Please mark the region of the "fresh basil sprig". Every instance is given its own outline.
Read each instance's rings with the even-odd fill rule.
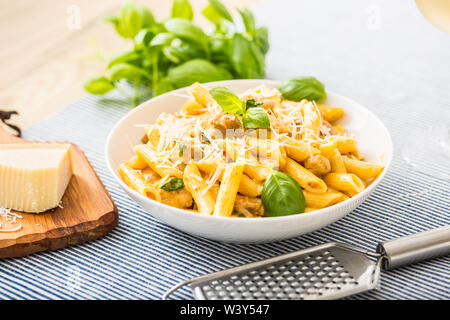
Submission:
[[[169,192],[178,190],[184,188],[185,185],[183,180],[181,178],[177,178],[176,177],[172,178],[167,182],[161,185],[160,188],[166,191],[170,191]]]
[[[305,198],[301,188],[297,181],[287,174],[277,171],[273,171],[266,180],[264,184],[261,199],[267,216],[272,217],[289,215],[303,213],[306,206]]]
[[[269,47],[267,28],[256,26],[254,15],[247,9],[242,9],[239,14],[244,26],[237,22],[220,0],[211,0],[202,13],[214,26],[214,31],[207,33],[193,21],[194,13],[189,0],[173,0],[171,16],[161,21],[156,21],[149,9],[128,0],[117,15],[109,15],[102,20],[112,24],[119,35],[134,43],[132,48],[114,57],[107,66],[107,75],[88,80],[83,87],[92,94],[104,94],[114,89],[118,89],[126,94],[127,90],[120,90],[123,83],[135,85],[134,96],[129,98],[134,107],[140,99],[151,95],[155,96],[174,89],[187,86],[195,82],[207,82],[240,78],[263,78],[265,69],[265,56]]]
[[[214,99],[225,112],[229,113],[233,113],[237,115],[242,116],[242,120],[244,128],[258,129],[262,129],[270,127],[270,121],[266,111],[261,107],[262,103],[257,103],[253,98],[246,101],[243,101],[229,89],[225,87],[215,87],[209,91]]]
[[[298,77],[289,80],[281,84],[278,88],[282,95],[282,98],[289,100],[296,101],[301,101],[302,99],[306,99],[310,101],[318,101],[326,97],[325,87],[320,81],[313,77]]]

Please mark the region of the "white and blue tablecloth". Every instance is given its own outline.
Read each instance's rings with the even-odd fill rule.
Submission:
[[[267,58],[267,78],[284,79],[299,75],[313,75],[326,84],[327,89],[352,98],[366,106],[385,123],[392,135],[396,152],[390,172],[369,199],[345,218],[325,228],[297,238],[268,244],[248,245],[227,244],[198,238],[174,229],[160,222],[144,211],[121,190],[107,169],[104,157],[105,139],[111,128],[130,108],[115,93],[102,97],[87,96],[72,103],[59,113],[26,130],[25,138],[41,141],[69,140],[82,148],[119,208],[120,223],[110,234],[99,240],[53,252],[38,253],[22,258],[0,260],[0,299],[160,299],[165,290],[185,279],[330,241],[338,241],[373,250],[378,242],[450,224],[450,183],[416,171],[403,160],[402,150],[411,134],[435,126],[450,124],[450,35],[437,30],[422,17],[412,1],[359,1],[355,0],[289,1],[264,1],[254,8],[258,22],[270,29],[271,50]],[[381,273],[382,280],[378,289],[351,297],[355,299],[450,299],[450,256]],[[184,299],[193,298],[188,287],[176,292],[173,298]],[[425,167],[434,163],[423,163]]]

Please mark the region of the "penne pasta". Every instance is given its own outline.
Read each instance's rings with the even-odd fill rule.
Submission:
[[[206,112],[206,108],[201,104],[198,102],[194,100],[188,100],[182,107],[182,112],[183,112],[188,115],[198,115],[202,114]]]
[[[211,194],[207,188],[206,182],[201,175],[197,167],[193,161],[190,161],[186,166],[184,171],[183,178],[185,185],[187,189],[191,194],[198,208],[199,213],[208,214],[208,215],[212,214],[214,210],[215,202]]]
[[[336,140],[338,149],[341,154],[345,154],[349,153],[358,152],[357,147],[357,142],[355,138],[346,136],[336,136]]]
[[[263,187],[262,183],[257,182],[245,174],[243,174],[240,182],[238,192],[244,195],[251,197],[256,197],[261,195]],[[208,174],[215,174],[215,171],[217,170],[221,171],[218,174],[218,180],[221,181],[223,176],[223,168],[224,164],[219,164],[217,160],[215,161],[202,160],[198,162],[197,161],[197,165],[200,170]]]
[[[172,176],[182,178],[183,174],[180,170],[174,167],[173,163],[168,160],[163,160],[157,156],[156,150],[147,144],[142,144],[144,145],[139,145],[135,146],[134,151],[139,158],[146,162],[149,167],[151,168],[161,176]]]
[[[158,130],[155,126],[151,126],[147,128],[146,129],[146,135],[148,139],[147,145],[148,144],[152,146],[152,147],[157,148],[159,143],[160,137],[160,135]]]
[[[286,152],[287,156],[297,161],[297,162],[301,162],[312,156],[316,154],[320,154],[320,150],[316,148],[311,146],[311,144],[304,141],[294,139],[287,137],[283,138],[284,144],[284,148]]]
[[[343,117],[344,113],[344,109],[336,107],[333,107],[321,104],[317,104],[317,106],[321,114],[324,118],[325,120],[329,122],[333,122],[338,120]]]
[[[190,86],[188,90],[193,96],[196,102],[203,106],[204,107],[208,107],[208,104],[212,104],[214,101],[211,95],[207,89],[203,87],[197,82]]]
[[[135,155],[131,158],[131,159],[124,163],[128,166],[133,169],[140,170],[144,169],[144,168],[148,167],[147,163],[142,159]]]
[[[322,123],[321,115],[317,107],[312,101],[308,103],[304,104],[304,118],[303,123],[304,139],[313,139],[319,136],[319,130]]]
[[[307,207],[316,208],[322,208],[330,206],[339,202],[343,201],[343,196],[346,197],[345,195],[340,192],[334,191],[323,193],[319,193],[311,192],[304,190],[303,193],[305,197]]]
[[[142,175],[138,171],[133,169],[129,167],[125,164],[121,164],[119,168],[119,173],[122,179],[127,185],[135,190],[139,193],[149,198],[157,201],[161,201],[159,193],[157,189],[149,183],[147,183]]]
[[[385,168],[381,165],[361,161],[365,158],[357,149],[357,141],[355,137],[347,135],[343,126],[332,122],[343,118],[344,109],[316,103],[305,99],[299,102],[285,100],[278,89],[261,86],[244,92],[240,96],[225,88],[215,88],[210,90],[195,82],[187,90],[190,96],[175,114],[162,113],[153,124],[144,127],[145,135],[140,144],[133,147],[134,155],[119,167],[120,176],[127,185],[143,195],[168,205],[200,214],[228,217],[251,218],[308,212],[336,205],[358,194],[377,178]],[[247,111],[257,107],[254,113]]]
[[[286,161],[286,152],[282,146],[276,145],[274,141],[270,139],[260,139],[251,137],[247,137],[246,142],[248,147],[253,153],[257,155],[258,160],[268,157],[272,159],[278,164],[273,167],[280,168],[284,168]]]
[[[381,165],[374,164],[354,159],[344,156],[343,161],[345,165],[348,172],[355,174],[360,178],[364,180],[375,178],[383,171],[384,167]]]
[[[284,171],[297,181],[302,188],[308,191],[312,192],[323,193],[327,191],[327,187],[326,183],[294,160],[287,157],[286,166]]]
[[[226,165],[216,202],[213,215],[220,216],[231,216],[233,211],[234,204],[244,169],[244,165],[239,163],[231,163]]]
[[[329,186],[348,195],[349,193],[352,197],[362,191],[365,187],[364,183],[359,177],[354,174],[350,173],[330,173],[324,176],[324,180]]]
[[[228,142],[225,144],[226,152],[226,156],[230,158],[234,161],[237,161],[238,158],[242,159],[243,157],[245,164],[244,171],[248,176],[257,181],[261,182],[265,180],[272,170],[272,168],[268,166],[261,164],[257,160],[249,151],[245,151],[244,155],[237,153],[239,153],[236,147],[236,143],[232,142]]]
[[[334,139],[330,141],[321,145],[320,146],[320,151],[321,151],[323,156],[324,156],[329,160],[331,168],[331,172],[342,173],[346,173],[346,169],[341,155],[337,146],[337,141],[338,140]]]

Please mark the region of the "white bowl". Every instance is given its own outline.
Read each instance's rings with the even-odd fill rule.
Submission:
[[[321,228],[334,222],[348,214],[363,202],[383,179],[390,165],[393,154],[393,146],[389,132],[379,119],[371,112],[359,104],[349,99],[331,92],[327,92],[328,97],[324,103],[333,106],[338,106],[345,109],[345,117],[339,121],[349,132],[355,134],[358,141],[359,150],[366,156],[366,160],[379,163],[384,163],[385,169],[376,180],[361,193],[343,202],[330,207],[306,213],[287,216],[253,219],[222,217],[204,215],[172,207],[147,198],[127,186],[120,178],[118,172],[119,165],[130,158],[133,154],[132,148],[139,143],[144,131],[141,125],[153,123],[161,112],[172,113],[178,111],[186,99],[183,95],[187,92],[183,88],[162,95],[147,101],[125,115],[114,127],[108,137],[106,144],[106,161],[111,173],[126,192],[151,215],[173,227],[194,235],[220,241],[240,243],[256,243],[273,241],[295,237]],[[225,86],[239,93],[262,84],[271,87],[277,86],[280,82],[271,80],[232,80],[209,83],[208,86]]]

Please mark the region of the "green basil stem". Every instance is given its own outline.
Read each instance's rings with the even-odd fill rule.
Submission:
[[[153,70],[152,75],[152,89],[154,93],[156,90],[157,85],[158,81],[158,72],[159,74],[158,66],[158,62],[159,52],[155,52],[153,56],[152,57]]]
[[[139,98],[139,93],[141,80],[139,79],[135,82],[134,91],[134,95],[132,101],[132,108],[135,108],[137,105]]]

